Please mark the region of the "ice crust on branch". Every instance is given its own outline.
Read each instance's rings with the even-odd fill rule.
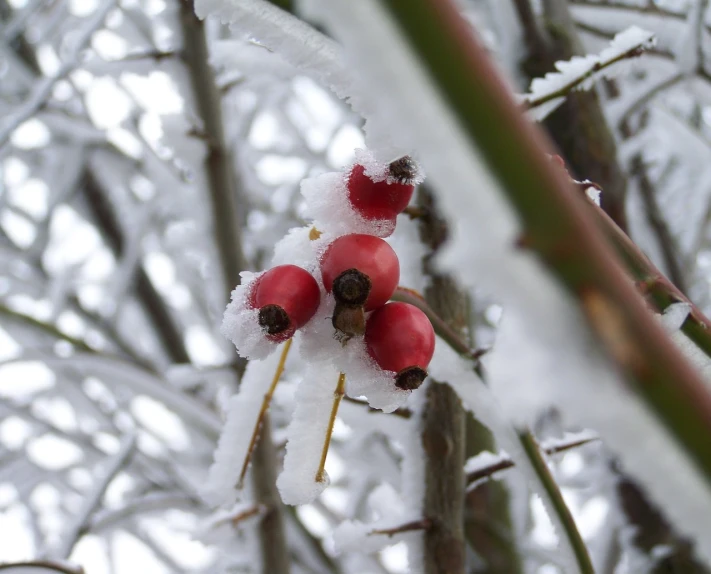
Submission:
[[[632,26],[615,36],[608,47],[596,55],[575,56],[567,61],[559,61],[555,63],[556,71],[547,73],[544,77],[533,79],[529,92],[520,97],[521,102],[527,106],[533,119],[540,121],[557,108],[564,100],[567,93],[573,90],[589,90],[599,78],[611,78],[626,71],[631,59],[639,55],[643,50],[654,46],[654,34],[636,26]]]
[[[287,443],[283,469],[277,480],[277,487],[285,504],[295,505],[311,503],[328,485],[330,480],[326,472],[321,483],[316,480],[323,446],[328,427],[334,395],[340,371],[320,365],[309,365],[298,385],[295,396],[296,406],[287,430]]]
[[[239,494],[237,486],[241,470],[248,453],[249,444],[258,418],[264,396],[275,373],[280,357],[276,354],[262,361],[249,361],[241,381],[238,393],[230,398],[226,407],[226,418],[214,457],[214,462],[209,471],[206,483],[202,490],[202,496],[212,506],[231,506],[238,500]]]

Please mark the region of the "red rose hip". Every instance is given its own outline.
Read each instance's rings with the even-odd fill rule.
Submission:
[[[399,279],[399,262],[397,256],[391,246],[383,240],[375,236],[360,234],[350,234],[338,238],[328,246],[320,262],[324,286],[328,292],[333,292],[337,303],[332,321],[335,328],[346,336],[363,335],[365,328],[365,312],[381,306],[389,300],[397,286]]]
[[[317,310],[320,302],[320,290],[316,281],[310,273],[296,265],[280,265],[269,270],[258,278],[250,294],[250,307],[259,309],[259,323],[271,341],[280,342],[288,339],[311,319]]]
[[[389,164],[388,169],[388,176],[384,181],[374,182],[365,173],[365,166],[356,164],[349,174],[347,186],[349,200],[354,209],[368,220],[395,220],[397,215],[405,209],[409,203],[414,189],[414,181],[417,175],[417,165],[408,155]]]
[[[435,336],[433,328],[427,316],[415,306],[400,302],[391,302],[374,311],[367,321],[365,340],[369,354],[383,370],[396,372],[395,385],[404,390],[413,390],[419,387],[427,376],[426,369],[432,358],[435,346]]]

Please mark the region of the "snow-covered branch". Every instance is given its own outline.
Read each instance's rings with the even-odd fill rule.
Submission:
[[[64,537],[60,544],[52,554],[61,559],[65,559],[71,554],[72,550],[82,535],[87,529],[92,515],[99,506],[104,495],[111,483],[128,462],[134,450],[136,442],[135,435],[127,434],[123,439],[117,452],[108,459],[96,480],[91,491],[85,497],[82,505],[70,525],[66,530]]]
[[[555,62],[556,72],[549,72],[542,78],[537,78],[532,81],[529,92],[521,97],[521,101],[531,113],[532,117],[539,121],[543,119],[563,102],[567,94],[574,90],[586,90],[591,88],[598,79],[605,77],[611,77],[622,72],[624,68],[621,64],[642,54],[644,50],[654,46],[654,34],[633,26],[615,36],[608,47],[597,55],[576,56],[568,61]]]

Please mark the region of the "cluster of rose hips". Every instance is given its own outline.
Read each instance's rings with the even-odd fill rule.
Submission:
[[[397,216],[405,210],[412,196],[418,168],[411,158],[406,156],[389,164],[385,173],[371,177],[366,166],[356,163],[345,176],[343,190],[352,209],[364,220],[380,224],[373,226],[374,234],[352,233],[339,236],[328,244],[319,259],[320,277],[326,292],[333,295],[336,304],[331,319],[335,335],[345,346],[352,337],[363,337],[369,355],[382,370],[395,373],[395,385],[402,390],[417,389],[427,376],[426,369],[434,353],[435,337],[431,322],[420,309],[407,303],[388,302],[398,286],[400,267],[396,253],[384,239],[394,231]],[[320,306],[321,290],[315,277],[307,270],[295,265],[287,264],[274,267],[256,278],[248,295],[247,306],[258,311],[257,321],[267,339],[274,343],[286,341],[313,318]]]

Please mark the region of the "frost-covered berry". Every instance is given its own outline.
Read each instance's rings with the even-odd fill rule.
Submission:
[[[382,306],[389,300],[396,288],[399,280],[399,262],[397,256],[391,246],[383,240],[375,236],[360,234],[351,234],[337,238],[326,249],[320,261],[322,276],[325,289],[333,294],[337,304],[332,323],[336,329],[349,336],[362,335],[364,331],[364,312]]]
[[[389,164],[386,179],[379,181],[374,181],[367,175],[365,166],[356,164],[351,171],[348,178],[347,188],[349,200],[354,209],[363,217],[368,220],[393,220],[408,206],[412,196],[418,172],[416,163],[408,155]]]
[[[281,342],[293,336],[294,332],[306,324],[313,316],[318,308],[320,301],[320,290],[316,281],[310,273],[303,269],[294,265],[281,265],[271,269],[259,277],[252,288],[249,299],[250,308],[259,309],[258,320],[259,324],[267,335],[269,339],[275,342]]]
[[[415,306],[400,302],[391,302],[375,310],[368,319],[365,334],[365,342],[370,355],[382,369],[396,373],[395,384],[399,389],[410,390],[418,388],[427,376],[426,369],[433,357],[435,345],[435,336],[433,328],[427,316]]]

